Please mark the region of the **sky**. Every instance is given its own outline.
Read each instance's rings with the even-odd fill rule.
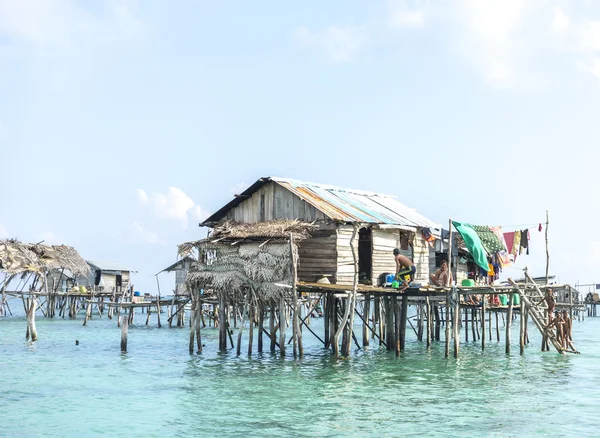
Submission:
[[[0,0],[0,238],[74,246],[86,260],[117,260],[137,271],[133,283],[142,292],[156,293],[155,274],[176,260],[176,244],[207,236],[197,224],[261,176],[278,176],[390,194],[439,224],[447,224],[449,219],[478,224],[503,226],[504,231],[532,227],[532,250],[502,275],[520,278],[526,265],[534,276],[545,275],[545,241],[537,226],[549,214],[550,273],[565,283],[600,283],[600,237],[595,234],[600,203],[596,203],[600,102],[600,3],[595,1],[537,0],[392,0],[305,2],[74,0]],[[173,287],[174,276],[160,275],[162,293]]]

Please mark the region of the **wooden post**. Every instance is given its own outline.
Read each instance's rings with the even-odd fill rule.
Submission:
[[[343,347],[343,354],[348,357],[350,353],[350,348],[354,334],[353,333],[353,327],[356,304],[357,291],[358,285],[358,260],[357,251],[355,243],[359,232],[359,228],[358,224],[353,224],[353,233],[350,240],[350,244],[353,261],[353,288],[347,299],[347,301],[343,319],[341,325],[341,329],[349,332],[344,346]]]
[[[454,358],[458,358],[459,355],[460,331],[459,325],[461,320],[460,315],[460,296],[456,293],[456,289],[454,286],[453,291],[454,291],[453,295],[456,296],[456,301],[454,307],[453,323],[454,337]]]
[[[279,340],[280,353],[282,357],[285,356],[285,343],[286,321],[286,306],[284,293],[282,292],[280,299],[279,308],[279,320],[280,342]]]
[[[326,293],[323,299],[324,325],[324,334],[325,346],[324,344],[325,349],[329,348],[330,342],[330,323],[331,312],[330,312],[332,304],[331,295],[330,293]]]
[[[258,326],[259,324],[258,332],[257,337],[258,335],[258,352],[261,353],[263,352],[263,343],[264,321],[264,310],[263,305],[261,301],[258,301],[257,309],[258,313]]]
[[[379,346],[381,346],[383,342],[383,332],[381,322],[381,300],[379,296],[375,296],[374,301],[374,330],[378,332]]]
[[[432,326],[431,317],[431,306],[429,297],[427,295],[425,305],[425,316],[427,320],[426,330],[427,328],[426,337],[426,344],[427,350],[431,348],[432,335],[431,330]]]
[[[129,324],[128,322],[128,318],[125,314],[121,323],[121,352],[125,353],[126,351],[127,353],[128,332],[128,328]]]
[[[441,336],[440,334],[441,330],[440,317],[440,309],[439,302],[436,302],[433,307],[435,324],[435,339],[436,341],[440,341]]]
[[[249,323],[248,346],[248,356],[251,356],[252,352],[253,344],[253,339],[255,320],[255,314],[256,312],[254,304],[252,299],[250,299],[249,302],[248,314],[249,316]]]
[[[363,304],[363,331],[362,336],[363,340],[362,341],[363,347],[369,346],[370,335],[368,330],[368,326],[370,318],[370,294],[365,294]]]
[[[482,300],[481,317],[482,318],[481,323],[481,333],[482,351],[486,350],[485,349],[486,333],[486,320],[485,322],[486,314],[486,301],[487,297],[484,296]]]
[[[387,297],[387,295],[384,299],[385,312],[386,320],[386,342],[388,351],[393,349],[395,344],[395,334],[393,322],[393,316],[392,297]]]
[[[393,303],[394,323],[394,340],[395,338],[394,346],[396,357],[398,357],[400,353],[401,347],[401,306],[398,302],[398,296],[392,296]]]
[[[403,294],[402,297],[401,322],[400,320],[400,351],[404,351],[405,349],[406,332],[406,328],[408,308],[408,296],[405,294]]]
[[[497,338],[497,342],[500,342],[500,335],[499,324],[498,311],[495,312],[496,331]]]
[[[221,352],[227,350],[228,324],[226,320],[227,319],[225,294],[224,291],[218,291],[219,308],[218,311],[219,333],[219,348]]]
[[[520,296],[520,340],[519,338],[520,344],[520,354],[522,355],[524,354],[525,340],[525,314],[526,312],[525,307],[525,303],[524,299]]]
[[[546,255],[546,285],[548,285],[549,269],[549,259],[548,238],[548,224],[549,226],[548,210],[546,210],[546,224],[545,235]]]
[[[298,355],[302,356],[303,352],[300,327],[299,324],[300,313],[300,308],[298,300],[297,283],[297,257],[296,250],[293,239],[293,233],[290,232],[290,240],[289,244],[291,261],[292,285],[292,292],[293,310],[292,314],[293,346],[293,354],[295,359]]]
[[[450,307],[450,294],[448,290],[446,293],[446,301],[445,324],[445,357],[448,358],[449,356],[450,334],[450,325],[449,321]]]
[[[37,301],[35,295],[33,295],[32,298],[29,298],[29,304],[27,314],[28,332],[32,342],[36,342],[38,337],[37,332],[35,320],[35,314],[37,305]]]
[[[506,354],[510,354],[510,340],[511,342],[510,333],[510,329],[512,324],[513,304],[513,293],[512,291],[509,295],[509,299],[507,315],[506,322],[506,349],[505,347]]]
[[[275,353],[276,343],[276,337],[277,325],[275,324],[276,320],[276,305],[275,300],[272,299],[270,302],[269,332],[270,334],[270,351]]]
[[[198,304],[194,292],[192,292],[193,299],[192,302],[192,308],[190,314],[190,321],[189,344],[189,353],[193,355],[194,349],[195,326],[195,319],[197,314],[196,311],[196,307]]]
[[[469,309],[468,307],[464,309],[465,317],[465,341],[467,344],[469,339],[468,334],[468,327]]]

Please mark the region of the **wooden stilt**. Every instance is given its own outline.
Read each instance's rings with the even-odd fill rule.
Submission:
[[[396,357],[400,356],[401,344],[401,315],[402,311],[401,306],[398,302],[398,296],[392,296],[393,302],[394,324],[394,346]]]
[[[279,342],[280,352],[281,356],[285,356],[285,342],[286,320],[286,309],[285,298],[283,292],[280,298],[279,309],[279,326],[280,338]]]
[[[524,354],[525,340],[525,301],[520,296],[520,316],[519,314],[520,322],[520,336],[519,340],[520,344],[520,354],[522,355]]]
[[[452,294],[456,297],[456,301],[454,307],[453,323],[454,333],[454,358],[458,358],[459,355],[460,331],[459,325],[461,320],[460,315],[460,297],[456,294]]]
[[[401,321],[400,322],[400,350],[402,353],[405,349],[406,339],[406,328],[408,308],[408,295],[402,295]]]
[[[486,335],[486,297],[484,296],[482,301],[481,314],[481,337],[482,351],[486,350],[485,349]]]
[[[263,343],[264,321],[264,310],[262,302],[259,301],[257,305],[258,317],[258,326],[259,326],[257,335],[258,339],[257,341],[258,343],[258,352],[261,353],[263,352]]]
[[[219,335],[219,350],[223,351],[227,350],[228,324],[226,320],[227,319],[226,304],[225,294],[222,290],[218,295],[219,306],[218,311]]]
[[[126,351],[127,353],[128,333],[128,325],[129,327],[128,318],[124,315],[123,320],[121,323],[121,352],[125,353]]]
[[[497,342],[500,342],[500,333],[499,324],[498,311],[495,312],[496,331],[497,338]]]
[[[505,348],[506,354],[510,354],[510,343],[511,339],[510,334],[510,329],[512,324],[513,308],[513,295],[512,291],[509,295],[509,299],[507,315],[506,322],[506,344]]]
[[[446,292],[446,302],[445,325],[445,357],[448,358],[449,356],[450,334],[450,324],[448,319],[450,306],[450,296],[449,292]]]
[[[369,325],[370,313],[370,302],[371,298],[370,294],[364,294],[363,311],[363,320],[362,341],[363,347],[369,346],[370,334],[368,330]]]
[[[426,297],[425,306],[426,328],[426,345],[427,349],[431,349],[432,333],[432,329],[431,331],[432,326],[431,315],[431,308],[430,301],[429,297]]]
[[[386,321],[386,341],[388,350],[393,350],[395,343],[395,333],[393,321],[392,297],[388,297],[384,297],[384,302]]]
[[[469,329],[468,325],[469,319],[469,310],[470,309],[466,308],[464,310],[465,317],[464,322],[465,320],[465,342],[468,343],[469,339]]]

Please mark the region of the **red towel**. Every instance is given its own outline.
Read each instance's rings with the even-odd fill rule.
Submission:
[[[504,236],[507,248],[508,253],[511,254],[512,252],[514,240],[514,236],[515,232],[507,232],[502,234],[504,234]]]

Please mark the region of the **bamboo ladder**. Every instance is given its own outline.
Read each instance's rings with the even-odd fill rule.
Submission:
[[[545,327],[546,323],[546,319],[542,310],[537,306],[532,303],[531,299],[543,298],[544,295],[525,270],[525,275],[526,279],[532,282],[534,287],[530,296],[526,295],[525,291],[521,290],[513,280],[509,278],[509,281],[519,292],[528,309],[530,315],[536,326],[542,335],[550,340],[557,351],[561,354],[565,354],[565,351],[557,340],[557,337],[553,327],[547,328]]]

